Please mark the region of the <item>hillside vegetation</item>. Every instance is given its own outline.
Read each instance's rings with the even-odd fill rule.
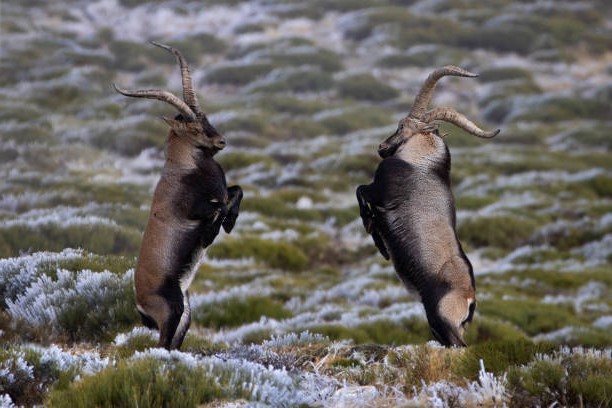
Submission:
[[[441,407],[612,406],[612,9],[607,2],[396,0],[268,0],[240,1],[26,0],[2,3],[0,21],[0,406],[102,407],[225,406],[432,406]],[[375,148],[396,129],[428,72],[449,63],[481,74],[477,79],[443,78],[432,104],[457,108],[484,128],[502,128],[500,135],[489,141],[477,139],[448,124],[442,124],[452,155],[452,178],[458,212],[458,235],[475,269],[478,304],[463,349],[444,349],[432,340],[420,300],[406,290],[363,229],[355,196],[355,186],[369,182],[379,161]],[[142,327],[135,310],[132,277],[153,191],[163,163],[163,144],[168,129],[160,117],[175,114],[169,106],[154,101],[129,99],[114,92],[112,82],[128,88],[164,88],[180,95],[180,76],[173,57],[148,43],[153,39],[180,49],[190,64],[201,105],[212,123],[227,136],[228,147],[218,155],[230,184],[240,184],[246,193],[235,230],[217,237],[190,288],[193,322],[181,352],[155,349],[157,334]]]

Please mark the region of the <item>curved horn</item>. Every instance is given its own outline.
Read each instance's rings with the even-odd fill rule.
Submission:
[[[407,117],[421,120],[431,100],[437,81],[444,76],[477,77],[478,75],[465,70],[459,67],[451,65],[447,65],[447,66],[437,69],[428,76],[418,93],[411,109]]]
[[[150,42],[152,44],[173,53],[176,57],[180,67],[182,80],[183,92],[183,99],[185,102],[195,114],[201,113],[194,89],[188,65],[180,52],[176,48],[153,41]]]
[[[114,89],[119,93],[126,96],[154,99],[169,103],[177,109],[185,118],[187,120],[192,122],[197,120],[197,116],[188,105],[170,92],[159,90],[128,90],[120,88],[114,83],[113,84]]]
[[[462,114],[451,108],[438,107],[427,112],[423,115],[421,120],[425,123],[428,123],[435,120],[440,120],[452,123],[471,134],[481,138],[491,138],[497,135],[500,131],[500,128],[493,131],[484,131]]]

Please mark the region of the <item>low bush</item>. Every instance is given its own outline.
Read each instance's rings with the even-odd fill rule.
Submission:
[[[577,119],[600,119],[604,120],[608,118],[610,113],[609,103],[596,99],[588,99],[577,97],[556,97],[547,99],[532,108],[513,118],[514,120],[533,121],[539,121],[547,123]]]
[[[469,345],[473,345],[499,341],[515,341],[520,342],[528,339],[527,334],[515,325],[493,317],[488,317],[479,313],[467,327],[464,336],[465,342]],[[480,312],[479,302],[475,311]]]
[[[303,270],[308,264],[308,259],[302,250],[289,242],[272,241],[251,237],[246,237],[239,239],[226,239],[218,243],[212,245],[207,252],[208,257],[216,259],[234,259],[253,258],[258,261],[266,264],[273,268],[295,271]]]
[[[569,144],[568,148],[572,150],[576,147],[586,147],[594,149],[602,149],[608,151],[612,151],[612,140],[609,136],[612,132],[612,125],[600,121],[595,127],[579,127],[572,131],[571,131],[563,138],[562,143]]]
[[[223,395],[222,388],[217,383],[214,377],[203,369],[190,367],[183,363],[165,366],[159,361],[151,358],[127,362],[119,362],[116,367],[109,368],[93,376],[86,376],[80,381],[65,387],[58,387],[51,392],[47,402],[49,407],[68,407],[73,408],[84,407],[140,407],[197,406],[211,401]]]
[[[194,310],[193,317],[193,321],[198,324],[218,330],[225,327],[236,327],[245,324],[258,321],[264,316],[269,318],[278,319],[288,318],[292,316],[291,312],[284,308],[282,304],[268,297],[260,296],[254,296],[245,298],[232,298],[224,300],[219,303],[205,304]]]
[[[384,110],[371,108],[370,109],[362,108],[357,108],[334,115],[323,117],[319,122],[326,127],[330,134],[341,135],[354,131],[378,127],[393,124],[394,122],[390,114]]]
[[[45,333],[46,338],[62,338],[71,341],[90,341],[111,339],[118,331],[123,330],[137,322],[137,315],[134,306],[135,302],[131,272],[122,276],[107,271],[95,272],[84,270],[74,272],[58,269],[49,275],[40,272],[31,276],[31,281],[26,283],[19,293],[10,293],[5,308],[14,321],[35,332],[41,329],[51,329]]]
[[[293,66],[297,68],[305,66],[315,67],[325,72],[336,72],[343,69],[343,63],[341,57],[332,51],[324,49],[316,49],[302,52],[294,51],[286,52],[282,54],[272,54],[267,57],[278,66]]]
[[[376,78],[369,74],[361,74],[347,77],[340,81],[339,81],[337,86],[339,95],[344,98],[372,101],[373,102],[379,102],[398,97],[400,93],[394,88],[377,80]]]
[[[53,224],[46,224],[34,228],[23,225],[18,225],[0,229],[0,247],[3,251],[0,257],[10,257],[17,256],[24,251],[59,251],[65,248],[79,247],[91,252],[101,254],[128,255],[136,255],[141,241],[141,233],[135,230],[111,225],[99,224],[70,225],[64,226]]]
[[[508,386],[511,391],[511,406],[549,406],[553,405],[594,407],[609,406],[612,402],[612,378],[608,374],[612,369],[612,361],[607,351],[595,351],[580,349],[575,350],[563,349],[555,353],[538,356],[527,364],[510,368],[508,375]]]
[[[480,368],[480,360],[484,361],[484,365],[488,371],[500,376],[511,367],[523,365],[531,361],[536,355],[549,352],[558,347],[557,345],[546,343],[535,343],[527,339],[515,340],[504,339],[470,346],[458,359],[458,364],[454,367],[454,371],[458,376],[470,379],[477,379]]]
[[[484,70],[480,72],[478,79],[483,82],[492,82],[508,80],[532,80],[532,74],[525,69],[517,67],[503,67],[499,68],[493,68]]]
[[[320,325],[308,328],[313,333],[318,333],[329,338],[334,341],[345,340],[351,340],[356,344],[363,344],[370,343],[390,345],[400,345],[416,343],[420,343],[431,339],[429,327],[426,321],[419,319],[412,319],[399,322],[387,320],[380,320],[369,323],[363,323],[353,327],[336,324]]]
[[[470,218],[461,222],[458,227],[458,235],[461,240],[466,242],[475,247],[484,247],[489,246],[498,247],[504,249],[513,249],[526,243],[535,231],[538,225],[536,222],[517,216],[494,216],[492,217],[484,217]]]
[[[328,91],[334,87],[334,80],[332,75],[326,72],[315,70],[310,70],[306,71],[292,72],[282,76],[272,83],[259,86],[252,89],[253,92],[273,93],[278,92],[293,92],[297,93],[320,92]]]
[[[274,64],[264,63],[253,63],[255,64],[226,66],[216,68],[208,72],[205,78],[207,82],[228,85],[242,86],[266,75],[274,68]]]
[[[328,105],[323,101],[317,99],[311,100],[288,95],[283,95],[267,94],[257,98],[254,104],[259,108],[264,109],[272,113],[284,113],[292,115],[311,115],[328,107]]]
[[[452,39],[453,43],[458,46],[473,49],[481,48],[501,52],[514,52],[525,55],[532,51],[538,36],[537,32],[528,28],[514,25],[499,25],[494,27],[480,27],[462,31],[459,35]]]
[[[575,314],[571,306],[567,305],[552,304],[542,303],[536,300],[526,299],[511,299],[504,300],[496,298],[490,298],[479,301],[478,308],[479,312],[484,316],[501,319],[517,326],[526,333],[531,336],[556,330],[572,325],[580,323]]]

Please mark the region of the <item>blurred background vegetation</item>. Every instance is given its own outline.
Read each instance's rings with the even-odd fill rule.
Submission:
[[[230,184],[240,184],[245,191],[242,213],[231,236],[219,235],[193,284],[194,332],[212,341],[260,342],[272,335],[307,330],[339,340],[397,346],[431,339],[417,298],[403,289],[390,265],[379,256],[361,225],[354,193],[356,186],[370,181],[377,164],[376,145],[394,130],[426,75],[436,67],[452,63],[481,74],[477,79],[446,78],[440,81],[433,104],[457,108],[485,128],[502,128],[499,137],[484,143],[447,124],[443,126],[453,159],[452,175],[458,210],[458,234],[475,268],[478,296],[477,314],[466,338],[491,362],[513,351],[493,343],[503,341],[606,348],[611,346],[612,222],[612,12],[608,2],[593,0],[576,2],[439,0],[280,0],[191,2],[111,0],[50,2],[31,0],[3,3],[0,18],[0,252],[2,280],[22,276],[21,285],[1,285],[0,335],[11,342],[107,342],[117,333],[137,325],[127,271],[134,265],[154,186],[163,162],[163,145],[167,130],[160,117],[174,114],[169,107],[157,102],[127,99],[112,91],[113,81],[127,88],[164,88],[180,94],[180,77],[173,57],[147,43],[153,39],[180,49],[190,64],[201,104],[214,125],[227,136],[229,146],[218,155]],[[10,306],[44,275],[53,281],[46,295],[74,286],[85,271],[114,273],[110,291],[93,313],[77,295],[65,306],[57,301],[58,320],[42,327],[14,314]],[[11,259],[42,251],[60,252],[65,248],[83,248],[71,261],[41,261],[27,279]],[[510,377],[525,404],[538,389],[514,367]],[[525,359],[510,359],[501,369],[531,361],[536,349]],[[61,285],[56,273],[66,271]]]

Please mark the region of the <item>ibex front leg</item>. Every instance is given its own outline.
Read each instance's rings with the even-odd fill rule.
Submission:
[[[387,249],[379,233],[376,228],[375,221],[375,215],[372,209],[372,205],[369,199],[369,192],[372,185],[362,185],[357,188],[356,194],[359,205],[362,221],[366,230],[372,237],[376,246],[383,257],[388,260],[389,256]]]
[[[237,218],[239,214],[239,209],[243,196],[243,192],[240,186],[233,186],[228,188],[228,205],[227,203],[228,212],[223,222],[223,227],[226,232],[230,233],[234,226]]]

